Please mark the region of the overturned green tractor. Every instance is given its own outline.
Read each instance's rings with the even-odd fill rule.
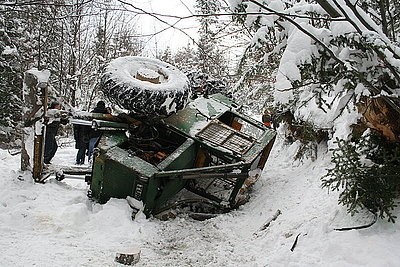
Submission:
[[[104,132],[95,151],[92,173],[88,180],[90,184],[90,193],[92,198],[102,203],[106,202],[111,198],[128,198],[130,203],[137,209],[142,209],[146,216],[157,215],[162,216],[174,210],[185,210],[193,215],[198,214],[216,214],[226,212],[248,201],[248,190],[258,178],[267,160],[275,139],[275,132],[254,119],[240,113],[238,105],[222,94],[200,96],[171,114],[165,114],[171,107],[156,110],[157,117],[139,113],[140,105],[134,106],[135,112],[118,117],[118,122],[99,120],[93,122],[94,127]],[[107,90],[124,93],[126,90],[111,88],[116,85],[120,86],[121,82],[112,82],[105,80]],[[153,86],[151,81],[141,79],[148,86]],[[172,102],[164,99],[167,104]],[[109,73],[107,77],[114,77]]]

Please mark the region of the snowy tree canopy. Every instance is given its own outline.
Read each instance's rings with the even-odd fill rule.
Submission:
[[[281,58],[274,86],[274,99],[280,105],[285,105],[295,111],[297,117],[320,128],[347,129],[340,137],[345,138],[350,132],[349,126],[356,123],[359,116],[354,116],[356,109],[364,113],[370,104],[369,99],[378,99],[379,103],[394,112],[400,112],[398,96],[400,81],[400,52],[398,35],[396,30],[399,24],[396,15],[399,10],[399,4],[394,1],[358,1],[340,0],[316,1],[272,0],[262,1],[251,0],[247,1],[230,1],[232,8],[247,15],[243,22],[245,26],[254,29],[253,45],[261,47],[272,33],[278,40],[273,50],[264,54],[264,60],[268,61],[274,54],[280,54]],[[393,125],[386,136],[390,139],[398,139],[399,130]],[[380,130],[380,125],[376,125],[364,115],[369,125]],[[381,4],[384,8],[377,8]]]

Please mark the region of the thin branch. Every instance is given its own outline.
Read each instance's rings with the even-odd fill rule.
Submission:
[[[370,227],[377,222],[377,217],[378,217],[376,213],[372,212],[371,212],[374,216],[370,223],[363,225],[350,227],[336,228],[333,230],[338,231],[343,231],[356,230],[368,228]]]
[[[143,9],[137,7],[132,4],[127,2],[123,0],[118,0],[118,2],[119,2],[126,5],[131,7],[136,10],[138,10],[144,14],[148,15],[152,17],[166,25],[168,25],[168,27],[157,32],[156,34],[158,34],[166,30],[171,28],[177,30],[182,33],[186,36],[197,45],[198,45],[196,41],[187,33],[181,29],[176,27],[177,23],[178,23],[182,20],[184,20],[180,17],[178,17],[178,21],[172,24],[171,24],[166,21],[162,19],[155,13],[148,12]]]
[[[31,6],[48,6],[67,7],[72,7],[76,5],[77,4],[63,4],[54,2],[50,3],[48,3],[41,1],[30,1],[20,2],[14,1],[16,2],[6,2],[0,3],[0,6],[11,7]],[[79,4],[86,4],[94,1],[92,0],[88,0]]]
[[[294,242],[290,250],[293,252],[298,242],[298,239],[300,235],[300,232],[296,237]]]

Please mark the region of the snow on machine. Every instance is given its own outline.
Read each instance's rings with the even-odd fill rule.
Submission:
[[[146,215],[170,216],[175,211],[184,210],[194,217],[201,219],[231,210],[246,202],[248,198],[248,189],[257,179],[266,162],[275,139],[275,132],[257,121],[241,113],[238,105],[222,94],[202,96],[190,101],[191,92],[186,76],[174,67],[161,61],[139,57],[124,57],[113,60],[107,67],[101,83],[101,89],[111,102],[128,111],[116,117],[110,116],[92,120],[92,126],[103,133],[94,154],[92,173],[87,178],[90,188],[90,196],[101,203],[105,203],[111,198],[128,198],[129,203],[137,210],[142,209]]]

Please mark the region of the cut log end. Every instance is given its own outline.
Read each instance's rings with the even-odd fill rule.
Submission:
[[[128,265],[133,265],[139,262],[140,256],[140,252],[142,252],[138,249],[133,249],[130,251],[126,252],[122,252],[116,253],[115,261],[121,264]]]

